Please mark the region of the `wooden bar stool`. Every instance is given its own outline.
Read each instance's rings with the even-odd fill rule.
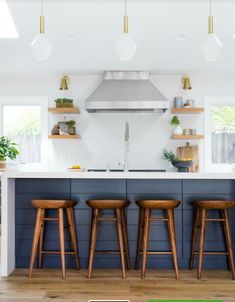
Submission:
[[[66,278],[65,267],[65,255],[68,254],[74,255],[75,262],[75,266],[78,271],[79,265],[78,252],[76,231],[75,227],[74,218],[74,214],[73,209],[77,202],[70,200],[32,200],[32,204],[37,210],[33,242],[30,263],[29,273],[29,277],[33,276],[32,275],[37,249],[38,247],[39,253],[39,268],[43,267],[42,266],[42,258],[44,254],[61,254],[62,278],[64,279]],[[43,250],[44,227],[45,221],[57,221],[59,228],[60,251],[47,251]],[[64,209],[66,209],[69,230],[71,238],[72,247],[73,251],[69,252],[65,252],[64,241]],[[45,211],[50,209],[54,209],[58,210],[58,217],[53,218],[51,217],[45,217]]]
[[[111,254],[118,253],[120,254],[122,269],[122,276],[124,280],[126,277],[125,271],[125,267],[126,263],[129,270],[130,268],[129,248],[128,244],[127,223],[125,209],[131,203],[126,200],[88,200],[87,205],[92,208],[91,230],[90,241],[89,261],[88,266],[88,278],[91,278],[93,267],[94,257],[95,253],[98,254]],[[112,221],[116,222],[117,232],[119,244],[119,251],[104,251],[99,250],[97,252],[95,248],[96,246],[96,241],[97,237],[98,225],[100,221]],[[114,210],[114,217],[100,217],[100,210]],[[126,261],[124,260],[126,255]]]
[[[229,266],[232,273],[232,278],[235,279],[234,265],[232,243],[231,234],[229,222],[229,217],[228,212],[230,208],[234,207],[235,203],[234,201],[218,200],[201,200],[200,201],[196,201],[192,204],[196,208],[192,240],[191,253],[190,265],[190,269],[193,269],[194,255],[198,254],[199,258],[198,273],[198,279],[201,279],[202,273],[203,255],[228,255]],[[208,251],[204,252],[205,231],[206,223],[209,222],[222,222],[224,230],[227,252],[220,252]],[[220,212],[221,218],[207,218],[207,210],[219,210]],[[200,229],[199,251],[195,251],[196,249],[196,245],[198,229]]]
[[[173,257],[174,266],[176,279],[179,279],[178,263],[177,259],[176,238],[174,220],[174,208],[178,207],[181,202],[176,200],[141,200],[136,202],[140,209],[139,212],[139,216],[138,233],[137,244],[136,265],[136,269],[139,269],[140,257],[143,254],[143,258],[141,278],[144,279],[145,277],[146,269],[147,255],[166,255],[171,254]],[[150,228],[150,221],[163,221],[167,222],[170,240],[171,247],[171,251],[162,251],[164,252],[156,251],[148,251],[148,244]],[[166,210],[166,217],[151,217],[151,210]]]

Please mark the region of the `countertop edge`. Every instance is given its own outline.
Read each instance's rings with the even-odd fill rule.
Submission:
[[[80,172],[58,171],[6,171],[4,172],[0,172],[0,176],[2,176],[10,179],[19,178],[53,178],[84,179],[235,179],[235,173],[215,173],[211,172],[205,173],[188,173],[166,172],[151,172],[105,172]]]

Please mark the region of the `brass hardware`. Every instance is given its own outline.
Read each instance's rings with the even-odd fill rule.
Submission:
[[[192,89],[189,76],[183,76],[182,79],[183,86],[183,90],[191,90]]]
[[[45,19],[43,15],[41,15],[40,18],[40,31],[41,35],[43,33],[45,33]]]
[[[64,76],[61,80],[60,90],[67,90],[70,88],[68,87],[69,77],[68,76]]]
[[[124,33],[128,33],[128,17],[126,14],[124,17]]]
[[[209,34],[213,34],[214,32],[214,26],[213,17],[211,14],[208,18],[208,32]]]

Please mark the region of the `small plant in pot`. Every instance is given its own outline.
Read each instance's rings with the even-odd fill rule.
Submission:
[[[167,149],[163,149],[163,154],[162,158],[170,162],[174,167],[178,168],[178,172],[188,172],[188,168],[192,166],[193,162],[192,160],[187,160],[179,158],[170,150],[168,151]]]
[[[76,133],[76,122],[73,120],[71,120],[65,123],[68,125],[68,133],[71,135],[75,135]]]
[[[173,126],[175,126],[175,128],[173,132],[174,134],[178,135],[182,135],[183,133],[183,131],[181,127],[180,126],[180,121],[178,117],[179,116],[173,116],[173,118],[171,120],[170,124]]]
[[[72,99],[64,98],[58,98],[55,100],[56,106],[56,108],[62,108],[73,107],[73,101]]]
[[[16,146],[17,144],[13,142],[8,138],[3,136],[4,137],[0,137],[0,170],[5,170],[6,168],[6,161],[8,158],[12,160],[15,160],[19,152],[16,148]]]

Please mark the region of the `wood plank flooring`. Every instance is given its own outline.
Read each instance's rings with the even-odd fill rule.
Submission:
[[[235,281],[231,280],[231,272],[227,271],[203,270],[203,279],[200,281],[196,279],[196,271],[180,271],[180,280],[176,281],[174,278],[174,271],[162,270],[148,270],[144,281],[140,279],[140,273],[136,271],[127,271],[127,280],[121,280],[121,270],[94,270],[93,279],[87,279],[87,270],[82,270],[77,272],[73,270],[67,270],[67,280],[60,279],[61,274],[60,270],[35,270],[32,279],[27,278],[28,270],[16,270],[10,277],[0,279],[0,301],[15,302],[61,301],[78,302],[86,302],[90,299],[128,299],[132,302],[144,302],[150,299],[210,299],[222,300],[225,302],[235,302]]]

